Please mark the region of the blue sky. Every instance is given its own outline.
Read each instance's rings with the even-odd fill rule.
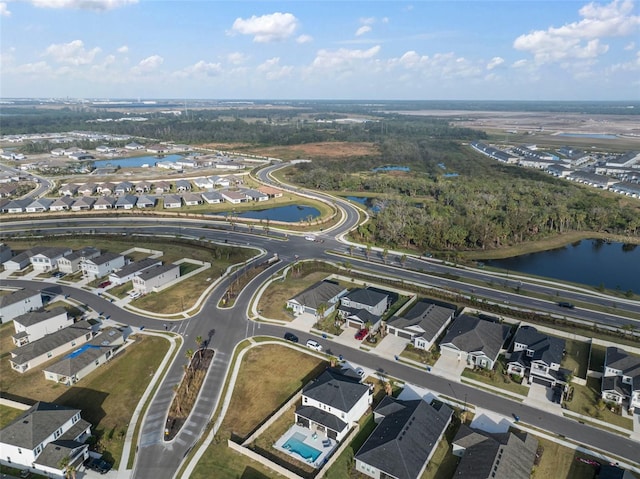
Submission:
[[[361,1],[302,0],[293,2],[112,0],[25,0],[0,2],[0,96],[7,97],[288,99],[619,100],[640,100],[640,15],[638,5],[631,0],[594,2],[553,0],[545,1]]]

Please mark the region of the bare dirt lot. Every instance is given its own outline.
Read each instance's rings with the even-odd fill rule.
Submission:
[[[205,147],[210,148],[230,151],[241,150],[244,152],[267,156],[286,160],[299,159],[329,158],[334,159],[347,158],[357,156],[370,156],[378,154],[378,148],[372,143],[360,142],[356,143],[344,142],[320,142],[298,145],[251,148],[247,145],[237,144],[209,144]]]

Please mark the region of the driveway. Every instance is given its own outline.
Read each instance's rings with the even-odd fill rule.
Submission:
[[[460,381],[460,377],[465,367],[466,362],[455,357],[443,353],[432,368],[434,374],[457,381]]]
[[[408,343],[407,339],[400,338],[396,336],[391,334],[387,334],[380,342],[376,347],[371,350],[372,353],[389,358],[393,358],[403,352],[406,347]]]
[[[298,316],[292,321],[290,323],[291,328],[307,332],[310,331],[317,321],[316,316],[313,314],[307,313],[303,313]]]
[[[560,404],[553,402],[553,388],[536,383],[532,383],[530,386],[528,395],[524,402],[526,404],[533,407],[557,414],[562,415],[562,409]]]

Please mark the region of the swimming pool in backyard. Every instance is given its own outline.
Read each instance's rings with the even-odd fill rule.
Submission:
[[[322,452],[304,443],[305,437],[302,433],[296,432],[282,445],[283,449],[294,452],[300,456],[305,460],[311,462],[315,462]]]

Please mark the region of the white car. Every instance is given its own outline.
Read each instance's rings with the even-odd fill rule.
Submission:
[[[316,237],[312,235],[307,235],[306,237],[305,235],[305,240],[311,241],[315,241],[316,239]]]
[[[133,292],[129,294],[129,298],[132,300],[136,299],[141,296],[141,293],[139,292]]]
[[[306,343],[306,346],[316,351],[321,352],[322,350],[322,346],[317,342],[313,340],[309,339]]]

